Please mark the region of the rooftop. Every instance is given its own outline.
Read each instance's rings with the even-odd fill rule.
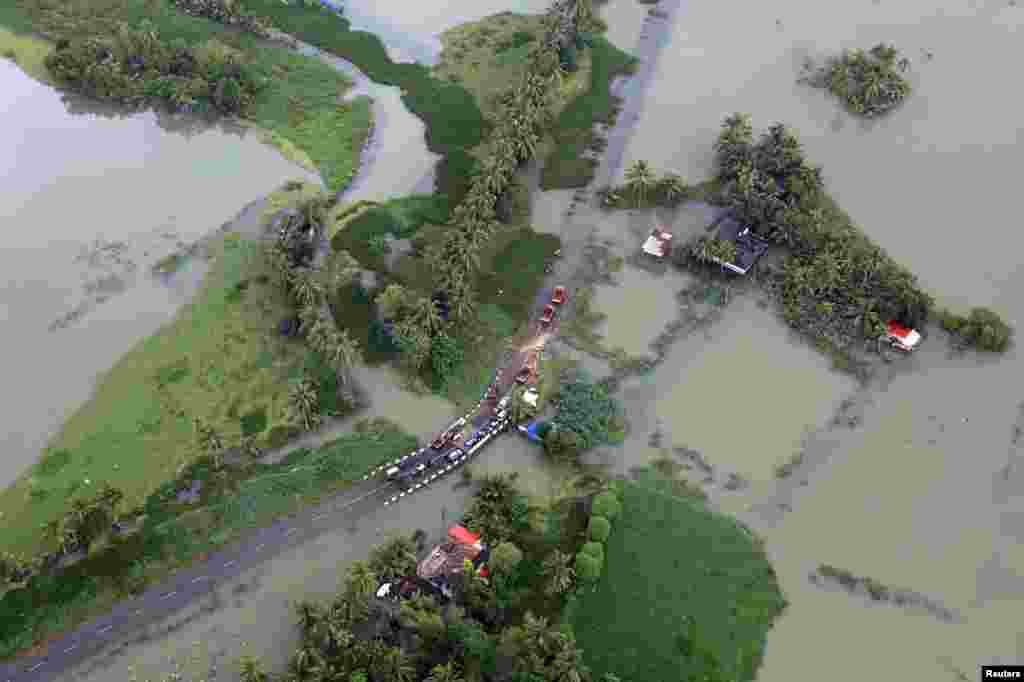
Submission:
[[[718,259],[713,259],[721,265],[739,274],[745,274],[768,249],[768,243],[753,234],[747,226],[742,225],[730,217],[724,217],[720,223],[717,236],[719,240],[734,242],[736,249],[736,255],[732,262],[728,263],[722,262]]]

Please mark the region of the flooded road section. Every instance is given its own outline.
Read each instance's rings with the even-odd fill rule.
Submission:
[[[5,384],[0,442],[5,455],[0,484],[9,484],[37,458],[40,449],[69,412],[89,397],[95,378],[140,339],[156,331],[190,295],[202,273],[186,269],[169,285],[151,279],[149,267],[232,217],[244,204],[293,178],[320,181],[241,129],[203,126],[194,120],[144,113],[125,117],[72,97],[73,114],[56,90],[32,80],[8,60],[0,60],[0,147],[10,151],[0,156],[0,172],[5,180],[0,205],[0,224],[5,239],[0,258],[3,286],[0,295],[0,323],[5,349],[0,365]]]
[[[719,502],[764,535],[790,606],[770,634],[760,682],[788,682],[824,668],[836,681],[973,679],[980,664],[1024,660],[1024,639],[1013,619],[1024,597],[1024,511],[1021,439],[1024,361],[1018,348],[998,358],[949,357],[942,333],[934,330],[916,355],[898,359],[868,390],[850,389],[818,359],[787,347],[782,326],[767,323],[766,311],[729,308],[707,339],[687,338],[654,375],[626,382],[621,397],[638,420],[620,460],[659,454],[647,444],[646,426],[663,422],[674,444],[682,443],[744,474],[765,476],[764,462],[750,462],[748,451],[783,453],[791,439],[800,440],[806,461],[785,481],[764,481]],[[620,170],[639,158],[698,182],[712,171],[713,144],[723,118],[734,111],[751,113],[756,130],[781,121],[796,128],[810,162],[823,164],[828,189],[862,229],[919,277],[944,305],[989,305],[1018,327],[1024,318],[1022,251],[1024,237],[1015,224],[1014,160],[1020,155],[1020,89],[1006,88],[1024,52],[1019,30],[1024,10],[1003,2],[887,2],[828,5],[801,0],[745,6],[741,23],[730,6],[701,0],[683,4]],[[828,94],[796,84],[802,63],[845,48],[868,48],[881,41],[893,43],[911,60],[912,95],[903,107],[882,121],[864,123],[851,117]],[[926,613],[814,586],[806,576],[824,562],[891,586],[925,593],[961,615],[959,623],[940,622]],[[837,396],[853,401],[858,414],[852,425],[830,426],[827,412]],[[664,395],[651,415],[646,402],[654,394]]]

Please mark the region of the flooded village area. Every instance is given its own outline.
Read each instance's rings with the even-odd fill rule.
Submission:
[[[827,192],[865,234],[911,272],[944,309],[991,308],[1016,328],[1024,317],[1021,231],[1013,224],[1020,96],[1014,87],[1024,9],[1004,0],[825,3],[794,0],[740,6],[699,0],[611,0],[598,8],[611,44],[641,60],[634,74],[613,83],[622,107],[587,187],[542,191],[536,166],[525,169],[532,228],[562,240],[552,279],[588,296],[592,324],[562,324],[545,357],[570,360],[595,380],[610,378],[628,425],[624,442],[589,451],[586,462],[616,477],[658,463],[703,492],[711,509],[736,519],[760,537],[788,605],[768,634],[758,682],[803,680],[824,669],[836,681],[973,679],[980,664],[1024,663],[1024,635],[1017,621],[1024,592],[1024,386],[1024,359],[1016,346],[1003,354],[952,351],[945,331],[929,322],[919,349],[877,360],[865,381],[836,369],[831,359],[790,328],[755,278],[676,266],[640,251],[652,229],[661,225],[677,243],[709,233],[722,211],[697,200],[672,208],[602,208],[597,190],[624,184],[626,169],[639,160],[696,184],[714,175],[714,143],[727,115],[749,113],[756,135],[778,122],[796,131],[808,161],[822,167]],[[260,199],[291,179],[322,185],[321,177],[263,142],[255,132],[226,124],[200,126],[188,117],[113,111],[34,80],[9,59],[0,59],[0,131],[7,182],[0,209],[8,241],[0,256],[6,275],[0,306],[5,344],[4,486],[17,483],[116,360],[165,324],[195,295],[209,264],[195,258],[171,275],[153,276],[153,266],[222,226],[244,232]],[[360,505],[301,544],[283,549],[168,616],[112,641],[91,658],[46,679],[105,682],[154,678],[182,666],[209,680],[237,680],[235,658],[257,651],[275,671],[283,669],[298,640],[289,604],[336,591],[340,570],[393,530],[421,529],[435,537],[460,516],[471,491],[451,476],[393,506]],[[379,201],[432,189],[438,155],[427,148],[424,123],[404,106],[400,87],[375,83],[349,64],[320,55],[355,83],[347,97],[371,97],[373,126],[345,202]],[[547,1],[383,0],[343,5],[353,28],[378,34],[393,61],[438,62],[443,31],[502,11],[542,13]],[[855,117],[827,92],[797,82],[805,66],[844,50],[883,43],[894,44],[908,60],[912,93],[898,109],[873,121]],[[406,391],[397,371],[386,366],[355,366],[352,373],[367,401],[358,417],[387,417],[425,444],[461,411],[444,396]],[[542,448],[513,433],[496,440],[473,464],[474,476],[515,472],[517,485],[534,498],[554,497],[569,474],[546,458]],[[822,578],[828,565],[888,587],[887,600]],[[349,417],[289,447],[313,445],[353,430]]]

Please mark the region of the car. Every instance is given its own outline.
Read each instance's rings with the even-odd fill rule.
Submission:
[[[498,409],[502,409],[507,408],[511,400],[509,396],[505,396],[499,401],[497,405]]]
[[[441,434],[434,439],[431,444],[431,448],[435,450],[441,450],[446,446],[448,441],[447,434]]]
[[[541,316],[539,320],[542,326],[546,326],[550,325],[553,321],[555,316],[555,310],[554,306],[550,305],[545,305]]]
[[[918,346],[922,338],[921,334],[917,331],[894,320],[887,324],[885,339],[890,345],[898,350],[905,352],[911,352]]]
[[[499,423],[506,418],[508,412],[504,409],[502,409],[497,412],[495,416]]]
[[[482,434],[478,432],[469,438],[465,440],[461,447],[467,448],[471,447],[478,442]]]
[[[525,384],[529,382],[533,377],[533,373],[530,367],[525,366],[515,375],[515,383],[520,384]]]
[[[454,464],[460,461],[465,455],[465,451],[460,448],[456,448],[447,454],[446,457],[450,464]]]
[[[550,302],[555,305],[560,305],[565,303],[567,299],[567,291],[565,286],[556,286],[553,291]]]

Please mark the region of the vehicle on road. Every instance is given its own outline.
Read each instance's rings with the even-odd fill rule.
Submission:
[[[555,315],[555,307],[549,304],[550,305],[545,305],[539,321],[542,327],[546,327],[550,326],[554,319]]]
[[[501,409],[505,408],[509,405],[510,401],[510,397],[505,395],[498,403],[498,408]]]
[[[556,286],[553,291],[550,301],[551,304],[556,305],[563,305],[567,300],[567,294],[566,287],[562,286]]]
[[[921,334],[917,331],[896,321],[890,321],[887,325],[885,339],[893,348],[905,352],[911,352],[916,349],[922,339]]]
[[[533,377],[533,372],[529,367],[525,366],[516,374],[515,381],[518,384],[527,384]]]
[[[466,418],[460,418],[432,441],[431,446],[434,450],[439,450],[443,449],[452,443],[458,440],[462,435],[461,431],[466,423]]]

